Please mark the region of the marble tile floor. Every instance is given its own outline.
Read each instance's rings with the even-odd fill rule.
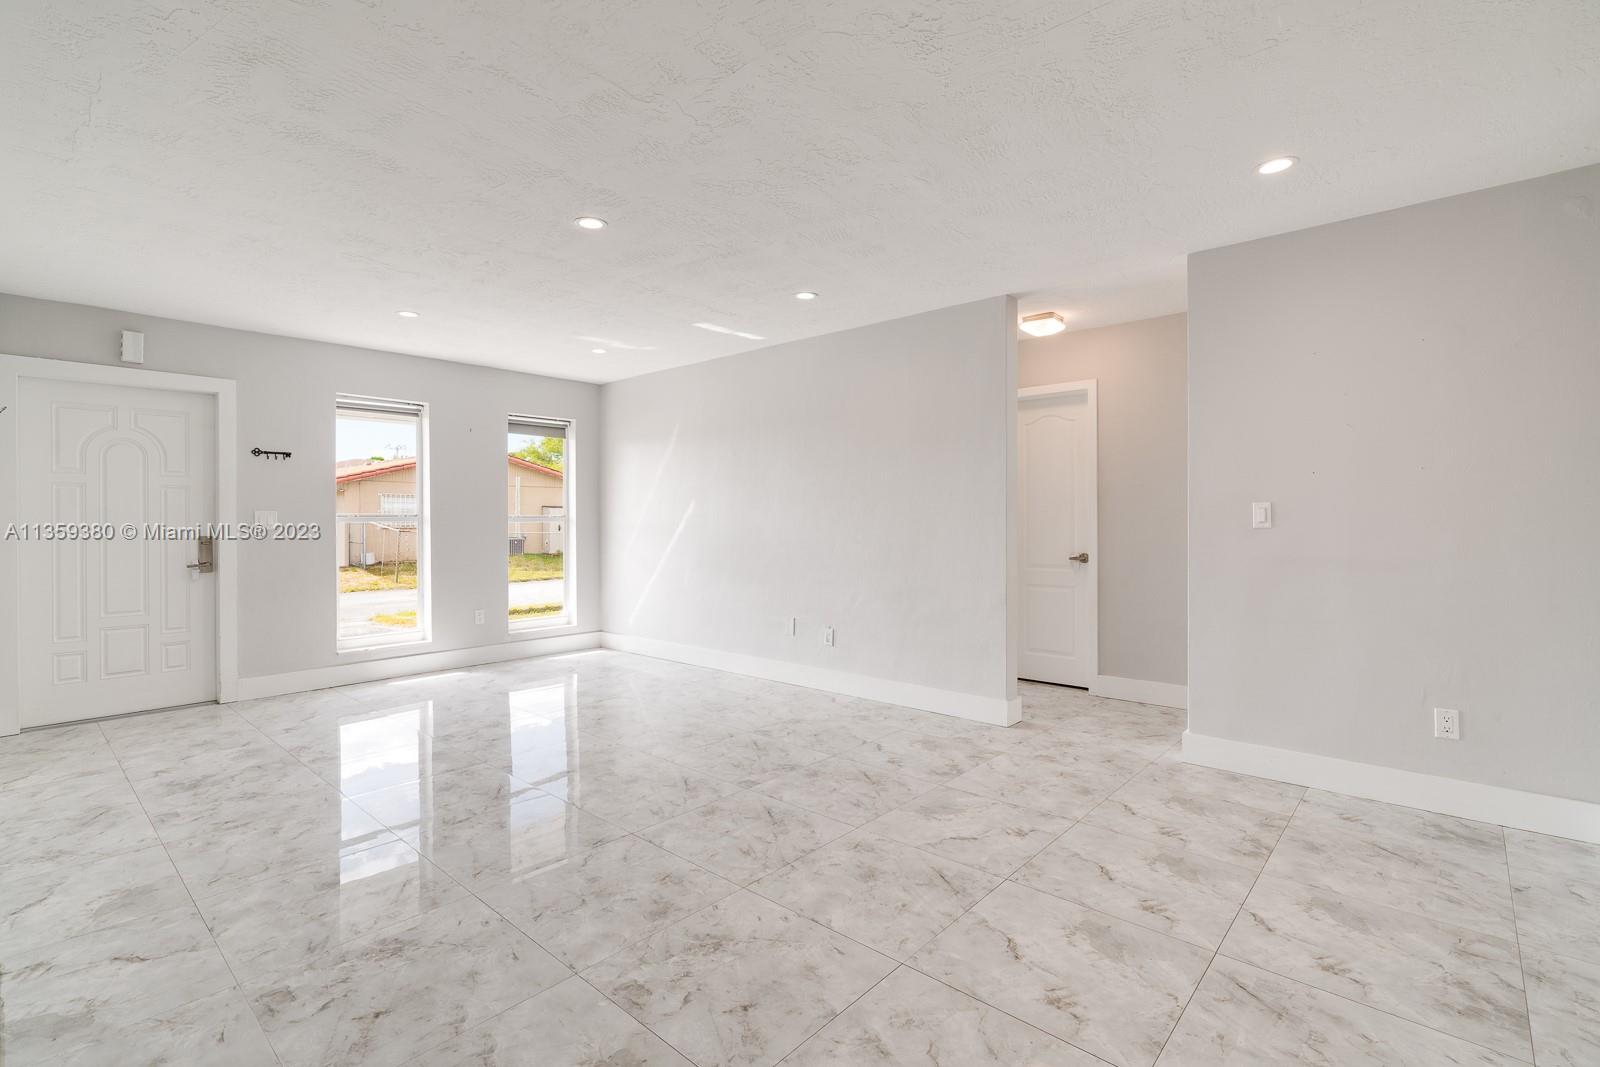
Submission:
[[[971,1065],[1590,1065],[1600,1064],[1600,848],[1183,764],[1177,756],[1183,713],[1024,683],[1024,723],[1004,729],[605,650],[33,732],[0,743],[0,1064],[400,1064],[565,1067]]]

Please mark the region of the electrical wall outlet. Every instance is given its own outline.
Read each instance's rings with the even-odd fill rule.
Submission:
[[[833,626],[827,626],[823,628],[822,642],[825,647],[833,647],[835,644],[835,632]]]
[[[1460,713],[1456,709],[1434,708],[1434,734],[1437,739],[1459,740],[1461,728]]]
[[[480,625],[485,623],[485,611],[481,609],[474,611],[474,619],[475,623]]]

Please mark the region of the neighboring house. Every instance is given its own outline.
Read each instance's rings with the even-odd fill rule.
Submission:
[[[336,463],[336,497],[338,566],[416,560],[415,522],[403,517],[416,514],[416,461],[412,459],[388,460],[345,460]],[[560,553],[564,551],[563,476],[560,471],[513,456],[507,456],[507,515],[533,516],[550,515],[557,517],[547,523],[512,523],[508,525],[509,551]],[[344,515],[397,516],[393,521],[347,522]]]
[[[512,523],[508,524],[509,550],[512,554],[524,552],[555,554],[564,554],[564,534],[566,523],[564,511],[564,477],[561,471],[512,455],[508,459],[507,492],[507,515],[525,517],[547,515],[554,517],[550,522]]]

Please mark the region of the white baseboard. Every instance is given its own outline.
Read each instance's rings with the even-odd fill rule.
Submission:
[[[996,725],[1011,725],[1021,720],[1021,698],[986,697],[806,665],[637,636],[605,633],[602,638],[603,647],[684,663],[948,715]]]
[[[359,661],[327,667],[265,676],[245,677],[238,680],[237,696],[240,700],[274,696],[410,675],[596,648],[601,647],[601,635],[595,632],[523,640],[472,648]]]
[[[1102,675],[1096,675],[1089,686],[1091,693],[1100,696],[1160,706],[1183,709],[1187,707],[1187,688],[1183,685]]]
[[[1182,758],[1187,762],[1518,829],[1600,844],[1600,804],[1558,797],[1186,732],[1183,739]]]

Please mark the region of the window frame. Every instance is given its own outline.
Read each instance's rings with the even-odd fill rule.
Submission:
[[[508,437],[520,427],[530,429],[542,427],[560,428],[565,442],[562,467],[562,497],[561,514],[556,516],[513,514],[509,501],[506,510],[506,526],[528,524],[542,525],[559,518],[563,528],[562,609],[559,615],[513,620],[510,615],[510,581],[507,582],[506,621],[509,636],[515,637],[574,627],[577,620],[576,578],[577,564],[574,507],[574,474],[576,467],[576,423],[574,419],[513,413],[507,415]]]
[[[431,577],[429,411],[427,403],[338,392],[335,398],[335,422],[345,414],[405,416],[416,420],[415,513],[394,514],[382,512],[381,497],[379,513],[336,514],[334,522],[335,594],[334,632],[336,652],[341,655],[362,653],[404,646],[431,644]],[[339,532],[342,527],[359,523],[389,524],[397,520],[411,520],[414,524],[417,562],[417,625],[415,629],[391,634],[371,634],[345,638],[339,634],[338,610],[339,602],[338,584]]]

